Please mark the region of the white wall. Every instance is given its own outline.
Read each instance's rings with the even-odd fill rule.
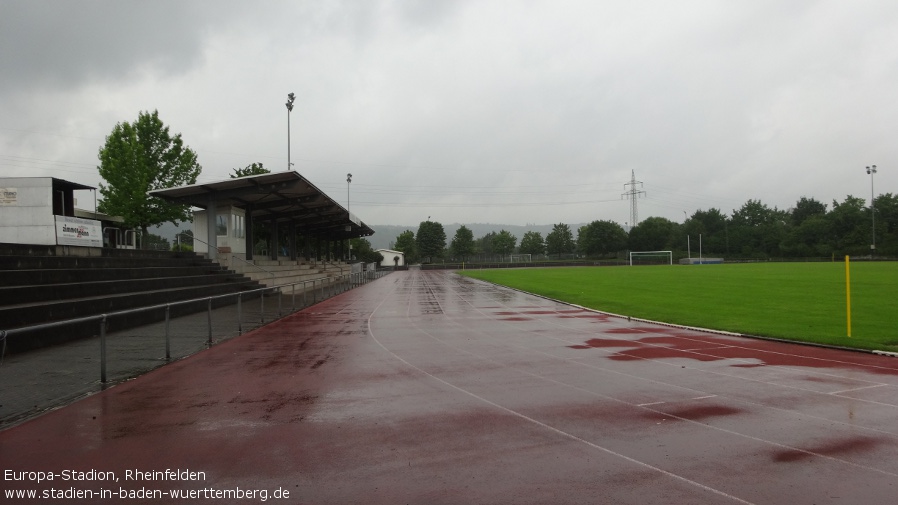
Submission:
[[[0,188],[15,190],[17,194],[14,203],[0,205],[0,242],[43,245],[56,245],[56,229],[52,201],[53,195],[51,178],[1,178],[0,183]]]
[[[402,252],[384,249],[376,249],[376,253],[377,252],[381,253],[384,258],[380,265],[380,266],[385,267],[390,267],[396,265],[394,261],[394,257],[398,256],[399,258],[398,266],[405,266],[405,260],[404,255]]]
[[[199,240],[194,240],[193,249],[196,253],[208,253],[208,248],[205,242],[207,241],[207,227],[206,210],[194,210],[193,229],[194,238]]]
[[[228,206],[215,209],[219,216],[223,214],[228,216],[228,224],[227,235],[218,235],[216,240],[218,248],[226,247],[230,247],[232,254],[244,255],[246,251],[246,242],[244,237],[238,237],[234,236],[236,231],[234,226],[236,217],[243,221],[243,233],[245,237],[245,210]],[[194,213],[193,228],[194,238],[199,240],[194,240],[194,252],[201,253],[208,253],[208,248],[205,243],[207,240],[207,210],[196,210]]]

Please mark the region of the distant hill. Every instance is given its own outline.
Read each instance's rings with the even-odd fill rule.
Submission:
[[[481,223],[465,224],[472,232],[475,240],[491,232],[498,232],[504,229],[516,237],[518,245],[525,233],[529,231],[539,232],[544,239],[552,230],[555,224],[541,225],[530,224],[526,225],[516,225]],[[375,249],[389,249],[398,236],[404,231],[410,230],[416,233],[418,226],[382,225],[369,225],[376,233],[367,239]],[[457,231],[463,224],[457,223],[443,225],[446,235],[447,247]],[[578,223],[568,225],[576,239],[577,229],[587,223]]]

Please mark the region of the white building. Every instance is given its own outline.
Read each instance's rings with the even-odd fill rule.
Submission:
[[[124,241],[122,236],[121,219],[75,208],[74,191],[93,191],[94,187],[50,177],[9,177],[0,179],[0,243],[94,247],[121,247]],[[131,243],[133,248],[133,232],[131,232]]]
[[[384,267],[394,267],[392,266],[400,267],[405,265],[404,252],[386,249],[376,249],[375,251],[381,254],[384,258],[379,266]]]

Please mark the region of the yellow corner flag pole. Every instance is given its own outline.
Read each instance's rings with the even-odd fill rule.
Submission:
[[[850,259],[847,254],[845,257],[846,287],[846,294],[847,326],[847,334],[848,338],[851,338],[851,307],[850,284]]]

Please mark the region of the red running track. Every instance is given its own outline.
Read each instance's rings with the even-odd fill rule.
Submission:
[[[260,503],[263,490],[274,503],[350,504],[446,503],[821,504],[891,503],[898,500],[898,360],[879,356],[731,337],[631,322],[594,313],[443,272],[398,272],[199,354],[0,433],[0,465],[3,489],[127,491],[194,490],[201,502],[218,494],[215,503]],[[166,468],[204,472],[205,481],[126,481],[127,470],[163,472]],[[120,481],[65,481],[65,470],[108,472]],[[20,481],[21,471],[56,473],[52,482]],[[163,493],[153,503],[185,502]],[[3,503],[39,503],[35,500],[2,498]],[[96,503],[96,497],[59,503]],[[274,500],[276,490],[290,498]]]

